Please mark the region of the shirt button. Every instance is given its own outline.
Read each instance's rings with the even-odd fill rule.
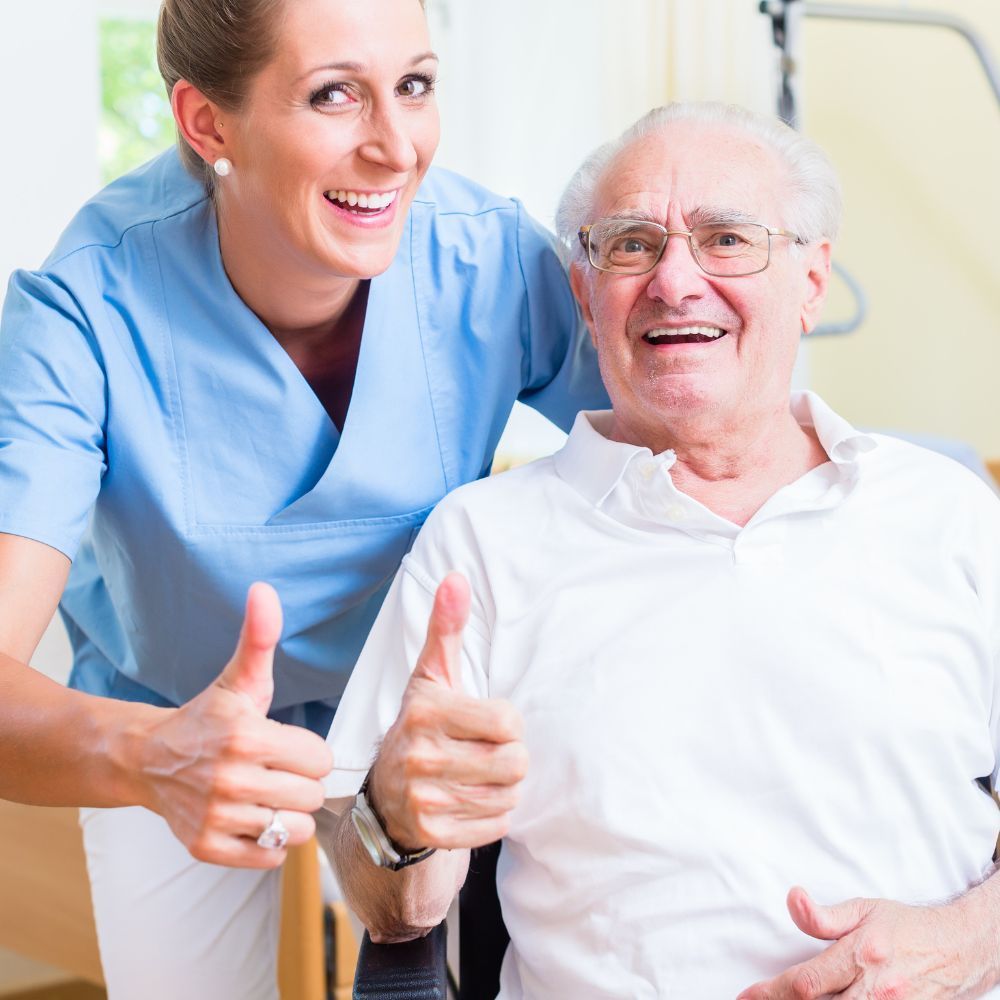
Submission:
[[[655,462],[646,462],[640,468],[640,473],[643,478],[648,481],[652,478],[657,467]]]
[[[671,504],[666,507],[665,514],[668,520],[672,522],[678,522],[684,520],[687,516],[684,508],[677,504]]]

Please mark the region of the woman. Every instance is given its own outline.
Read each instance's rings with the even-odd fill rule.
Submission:
[[[429,510],[453,486],[485,474],[514,398],[525,399],[565,426],[578,408],[602,403],[596,368],[576,334],[576,316],[562,271],[544,235],[511,203],[448,173],[426,173],[439,136],[433,93],[436,64],[419,0],[164,0],[158,52],[181,138],[180,147],[110,186],[81,210],[40,272],[16,272],[5,303],[0,340],[0,651],[0,795],[21,801],[119,808],[84,809],[83,823],[106,976],[111,997],[274,997],[275,876],[285,845],[309,838],[329,758],[322,738],[391,575]],[[73,689],[62,689],[24,666],[59,601],[74,647]]]

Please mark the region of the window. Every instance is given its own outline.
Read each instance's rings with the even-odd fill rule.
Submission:
[[[171,145],[176,137],[169,102],[155,60],[155,22],[126,18],[101,19],[99,30],[102,101],[99,146],[101,173],[105,183],[133,169]]]

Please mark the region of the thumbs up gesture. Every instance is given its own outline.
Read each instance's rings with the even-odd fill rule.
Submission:
[[[505,835],[527,768],[527,752],[522,741],[523,721],[513,705],[500,699],[479,700],[463,693],[461,678],[462,632],[469,616],[469,586],[463,576],[454,573],[445,578],[437,590],[424,645],[405,692],[399,716],[386,735],[371,774],[368,797],[384,823],[390,839],[409,852],[425,847],[466,848],[485,845]]]
[[[140,802],[160,814],[196,859],[239,867],[270,868],[283,862],[285,850],[260,848],[255,841],[277,812],[289,833],[288,844],[304,843],[316,830],[312,815],[325,801],[321,780],[333,765],[330,750],[322,738],[300,727],[283,725],[266,718],[273,692],[273,656],[282,628],[281,606],[276,592],[266,584],[256,583],[249,590],[243,626],[235,653],[218,678],[207,689],[179,709],[161,711],[155,724],[139,737]]]

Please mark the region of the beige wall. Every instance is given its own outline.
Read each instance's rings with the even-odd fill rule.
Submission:
[[[985,456],[1000,457],[1000,110],[969,46],[954,33],[931,28],[846,23],[807,19],[804,31],[804,113],[806,130],[832,154],[844,182],[848,214],[837,256],[861,280],[870,297],[870,316],[862,329],[846,337],[812,341],[809,348],[810,384],[857,424],[949,435],[969,441]],[[947,10],[976,26],[1000,62],[1000,4],[993,0],[939,0],[933,2],[882,5]],[[843,295],[834,294],[827,319],[847,311]]]

